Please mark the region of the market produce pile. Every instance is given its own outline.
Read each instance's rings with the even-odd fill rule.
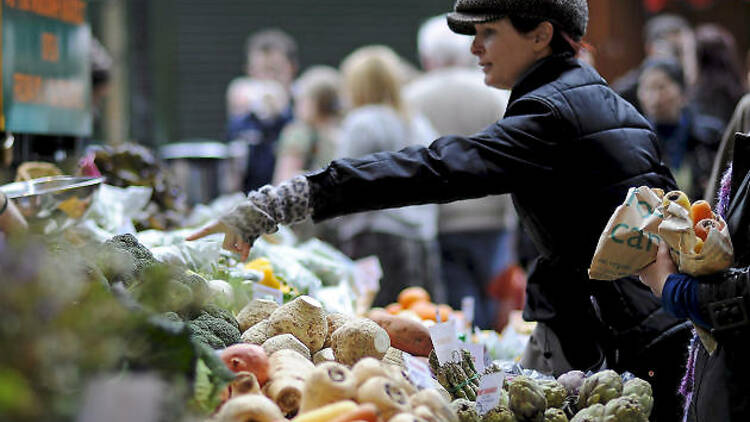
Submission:
[[[0,361],[0,413],[19,421],[87,419],[80,414],[107,402],[91,397],[104,385],[133,382],[143,375],[164,387],[156,405],[162,421],[321,421],[446,422],[469,421],[646,421],[653,402],[648,382],[607,371],[596,374],[568,373],[556,380],[509,362],[496,361],[480,372],[474,364],[483,357],[458,348],[455,361],[440,362],[433,347],[433,329],[449,325],[461,312],[432,302],[423,289],[407,288],[389,309],[362,309],[362,292],[371,284],[360,280],[355,263],[332,247],[314,239],[300,244],[285,229],[275,236],[257,240],[247,263],[221,249],[217,236],[185,243],[184,232],[147,231],[118,235],[103,230],[120,217],[99,214],[95,229],[90,221],[63,234],[42,239],[32,236],[17,244],[0,239],[0,263],[6,283],[0,301],[0,339],[5,346]],[[505,375],[498,403],[484,413],[477,407],[483,378],[501,371]],[[475,342],[482,336],[458,330],[450,333],[461,345]]]

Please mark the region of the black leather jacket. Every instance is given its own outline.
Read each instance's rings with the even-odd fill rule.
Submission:
[[[689,420],[706,421],[750,421],[750,360],[747,356],[747,345],[750,331],[750,136],[736,134],[732,165],[731,199],[726,217],[735,252],[735,263],[732,269],[713,275],[699,278],[698,296],[703,318],[712,326],[712,333],[720,345],[711,356],[701,347],[695,366],[694,398],[691,404]]]
[[[328,167],[308,176],[311,187],[315,221],[361,211],[427,203],[439,203],[511,192],[523,226],[530,234],[542,256],[528,279],[525,319],[546,322],[560,336],[566,356],[576,367],[584,369],[601,362],[603,348],[612,366],[617,364],[615,347],[608,344],[611,335],[622,332],[632,337],[619,342],[641,350],[656,337],[680,321],[662,314],[660,303],[640,282],[629,279],[614,283],[588,280],[587,272],[598,238],[614,210],[624,199],[629,187],[646,185],[672,191],[676,185],[669,171],[662,163],[657,139],[649,123],[628,103],[612,91],[594,69],[569,56],[557,55],[540,60],[525,74],[514,88],[504,118],[473,136],[446,136],[434,141],[428,148],[414,147],[397,152],[376,153],[360,159],[345,159],[332,162]],[[662,315],[643,338],[644,331],[634,328],[655,313]]]

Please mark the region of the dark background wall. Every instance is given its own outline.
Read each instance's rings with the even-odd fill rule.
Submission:
[[[301,68],[316,64],[338,65],[344,56],[359,46],[373,43],[386,44],[416,65],[416,32],[424,18],[451,10],[454,0],[107,0],[92,0],[90,13],[95,36],[101,30],[100,11],[107,6],[120,1],[124,6],[123,26],[127,40],[127,53],[117,62],[128,69],[127,90],[129,139],[153,145],[193,138],[223,139],[225,120],[225,90],[230,81],[244,72],[244,47],[247,36],[253,31],[268,27],[279,27],[290,33],[299,43]],[[590,20],[587,39],[597,50],[597,67],[604,77],[611,81],[639,63],[643,56],[641,30],[649,15],[642,0],[589,0]],[[696,8],[685,0],[668,0],[664,10],[681,14],[694,23],[717,22],[728,28],[736,37],[743,59],[750,45],[750,0],[716,0],[708,7]]]

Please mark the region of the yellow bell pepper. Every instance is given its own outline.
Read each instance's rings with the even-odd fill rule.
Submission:
[[[274,275],[272,266],[270,262],[267,258],[258,258],[250,262],[245,265],[245,269],[259,271],[263,273],[263,277],[259,284],[261,284],[272,288],[279,289],[281,288],[281,284],[279,280]]]

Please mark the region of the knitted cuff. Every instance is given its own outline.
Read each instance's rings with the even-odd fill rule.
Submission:
[[[304,176],[298,176],[288,181],[283,183],[276,187],[268,185],[248,194],[248,200],[239,204],[231,211],[222,217],[221,221],[238,233],[246,242],[251,243],[258,237],[264,234],[275,233],[278,229],[277,224],[288,225],[305,220],[311,213],[309,187],[307,180]]]

